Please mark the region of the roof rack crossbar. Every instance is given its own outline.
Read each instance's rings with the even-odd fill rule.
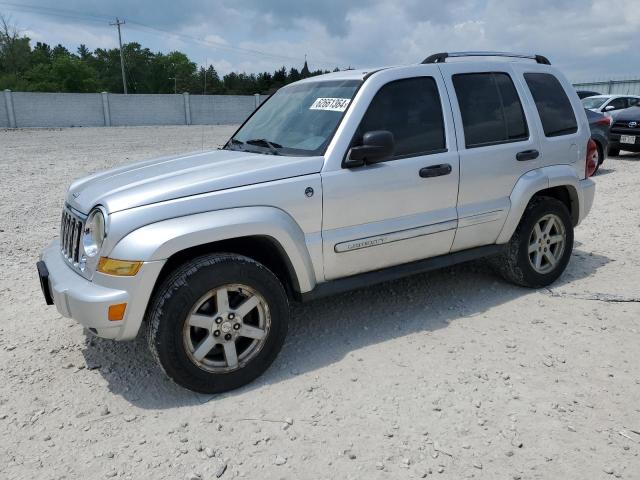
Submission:
[[[490,56],[499,57],[518,58],[534,60],[540,64],[551,65],[550,61],[545,57],[541,55],[520,54],[516,53],[492,51],[468,51],[466,52],[447,52],[437,53],[429,56],[423,60],[422,64],[443,63],[445,62],[446,58],[469,57],[479,57]]]

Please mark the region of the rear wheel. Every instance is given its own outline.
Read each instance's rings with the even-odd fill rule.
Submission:
[[[573,246],[573,226],[570,214],[566,206],[557,199],[549,197],[537,197],[530,202],[514,234],[506,247],[505,252],[493,259],[494,264],[505,279],[522,286],[537,288],[549,285],[557,279],[564,271],[569,261]]]
[[[604,160],[604,154],[602,146],[598,143],[597,144],[597,154],[596,165],[593,174],[594,175],[597,173],[600,167]]]
[[[169,276],[155,295],[148,316],[148,341],[151,352],[168,376],[181,386],[203,393],[219,393],[239,387],[251,381],[263,373],[277,356],[286,336],[289,312],[288,301],[282,284],[266,267],[246,257],[229,254],[219,254],[200,257],[186,263]]]

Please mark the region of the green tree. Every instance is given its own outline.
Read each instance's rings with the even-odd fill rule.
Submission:
[[[9,19],[0,14],[0,88],[14,88],[21,80],[24,73],[29,67],[30,46],[28,37],[22,37],[15,26],[11,24]]]

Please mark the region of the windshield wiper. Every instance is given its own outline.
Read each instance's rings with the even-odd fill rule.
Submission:
[[[236,145],[241,146],[239,145],[244,145],[244,142],[241,141],[234,138],[231,138],[224,147],[226,149],[228,148],[233,150],[232,146]]]
[[[269,148],[270,152],[275,155],[279,155],[278,149],[283,148],[282,145],[270,141],[266,139],[251,139],[243,142],[250,145],[263,146]]]

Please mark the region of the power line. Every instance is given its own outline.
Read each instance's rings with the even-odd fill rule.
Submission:
[[[184,40],[218,49],[239,53],[246,55],[292,61],[299,61],[299,58],[267,52],[262,50],[253,49],[230,45],[224,43],[193,36],[155,27],[138,21],[129,19],[129,26],[135,29],[144,29],[167,35],[171,35]],[[25,11],[33,13],[101,23],[112,18],[103,14],[79,13],[74,11],[63,9],[25,4],[19,4],[8,2],[0,2],[0,4],[12,9],[20,11]],[[319,60],[314,62],[326,66],[340,66],[339,62],[323,60]]]

